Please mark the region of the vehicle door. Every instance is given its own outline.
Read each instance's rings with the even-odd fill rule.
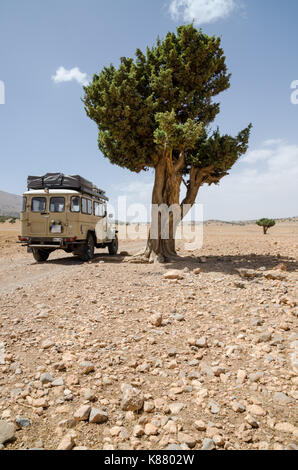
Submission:
[[[81,200],[81,222],[80,227],[81,235],[82,239],[86,239],[89,230],[94,230],[94,225],[92,219],[92,214],[93,210],[92,205],[92,201],[90,198],[86,197],[82,197]]]
[[[69,232],[68,226],[67,209],[67,196],[58,194],[51,194],[49,197],[49,214],[48,235],[52,237],[56,237],[67,236]]]
[[[29,235],[34,238],[35,237],[46,237],[48,234],[49,217],[48,204],[48,197],[43,194],[41,195],[34,195],[29,198],[29,206],[27,206],[28,214]]]
[[[97,243],[101,243],[107,240],[108,238],[108,231],[107,216],[106,205],[98,201],[94,201],[94,214],[96,218],[96,230]]]

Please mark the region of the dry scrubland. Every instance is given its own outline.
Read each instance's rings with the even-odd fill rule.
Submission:
[[[244,227],[207,224],[203,249],[190,255],[180,251],[186,258],[177,263],[166,265],[133,264],[127,256],[110,257],[99,251],[93,263],[83,264],[71,256],[56,252],[47,264],[37,265],[25,248],[16,247],[14,243],[19,226],[0,225],[0,362],[0,441],[5,449],[35,448],[56,449],[86,448],[91,449],[214,449],[296,449],[298,435],[296,406],[297,392],[297,271],[298,223],[280,223],[265,237],[260,229],[252,224]],[[122,242],[120,248],[132,254],[140,250],[142,242]],[[179,270],[169,280],[164,275],[171,269]]]

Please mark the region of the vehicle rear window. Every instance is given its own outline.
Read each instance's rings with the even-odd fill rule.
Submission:
[[[80,197],[75,197],[77,196],[73,197],[72,196],[71,201],[70,208],[71,212],[76,212],[76,213],[80,212]]]
[[[64,212],[65,208],[65,198],[63,197],[52,197],[50,200],[50,212]]]
[[[44,212],[46,209],[46,198],[42,197],[33,197],[31,203],[31,211],[34,212]]]
[[[21,212],[25,212],[26,210],[27,198],[24,196],[22,199],[22,207]]]

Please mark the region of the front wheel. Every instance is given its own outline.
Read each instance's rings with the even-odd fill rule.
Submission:
[[[86,242],[81,249],[80,253],[79,254],[79,258],[83,261],[88,261],[92,260],[94,256],[95,244],[93,235],[89,233]]]
[[[39,263],[41,263],[47,261],[48,258],[50,253],[49,251],[40,249],[38,248],[32,248],[32,251],[34,259]]]
[[[108,246],[109,254],[112,255],[116,255],[118,251],[118,239],[116,235],[115,237],[111,243],[110,242]]]

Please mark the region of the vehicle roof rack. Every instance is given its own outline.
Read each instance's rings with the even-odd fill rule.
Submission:
[[[105,192],[102,190],[95,188],[91,189],[87,187],[83,187],[83,185],[80,190],[81,192],[98,198],[106,201],[110,200],[105,196]]]
[[[66,175],[62,173],[48,173],[43,176],[28,176],[27,181],[27,185],[28,189],[70,189],[79,191],[105,201],[108,201],[105,191],[100,189],[92,183],[79,175]]]

